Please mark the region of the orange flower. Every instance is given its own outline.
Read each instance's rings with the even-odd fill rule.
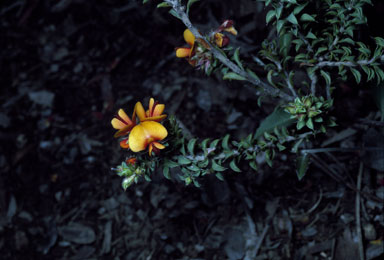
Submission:
[[[235,23],[231,20],[225,20],[220,26],[218,29],[218,32],[225,31],[231,33],[231,34],[236,36],[238,33],[236,29],[235,29],[233,25]]]
[[[183,34],[185,41],[191,46],[188,48],[186,47],[176,48],[176,56],[180,58],[187,58],[185,57],[191,58],[192,54],[193,54],[195,41],[195,37],[189,29],[186,29]]]
[[[118,130],[118,132],[116,132],[114,136],[115,138],[118,137],[123,136],[129,133],[131,130],[136,124],[136,117],[134,112],[132,116],[132,121],[127,115],[122,108],[118,111],[118,115],[114,116],[116,117],[112,119],[111,123],[113,127],[113,128]]]
[[[225,35],[221,33],[215,33],[214,36],[214,40],[216,45],[221,48],[227,46],[229,42],[229,38]]]
[[[154,121],[159,122],[168,116],[166,114],[162,114],[165,108],[165,104],[160,104],[152,98],[150,98],[149,105],[149,109],[145,111],[141,102],[137,102],[135,106],[135,112],[136,114],[139,118],[141,122],[148,121]]]
[[[126,159],[126,164],[129,165],[135,165],[137,160],[137,158],[133,157],[129,157],[131,158]]]
[[[145,150],[149,145],[149,155],[151,156],[153,150],[157,154],[160,149],[164,149],[165,146],[158,142],[166,138],[168,134],[167,130],[164,126],[157,122],[151,121],[144,121],[138,125],[133,128],[129,136],[128,142],[130,149],[134,152],[139,152]]]

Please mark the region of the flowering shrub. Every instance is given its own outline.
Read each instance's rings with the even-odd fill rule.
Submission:
[[[114,128],[118,130],[114,137],[121,137],[120,146],[130,151],[130,157],[115,169],[120,176],[124,177],[123,187],[126,188],[141,177],[149,180],[155,169],[161,169],[166,178],[171,178],[170,168],[180,167],[179,176],[187,185],[191,183],[199,187],[199,178],[207,174],[215,174],[220,180],[227,171],[240,172],[248,166],[257,172],[258,167],[256,157],[262,155],[271,167],[276,153],[289,152],[297,154],[297,175],[300,180],[305,175],[311,156],[311,149],[304,149],[314,136],[326,133],[329,128],[335,126],[337,121],[330,113],[337,101],[333,101],[333,91],[337,82],[344,81],[353,76],[357,83],[372,81],[379,83],[384,80],[383,64],[384,60],[384,38],[374,37],[375,49],[368,48],[368,44],[356,40],[355,32],[360,24],[367,23],[362,9],[365,4],[372,4],[370,0],[266,0],[262,1],[268,9],[265,19],[273,31],[275,38],[264,40],[260,47],[259,55],[253,58],[254,64],[245,63],[241,57],[240,48],[231,47],[229,35],[237,36],[237,31],[232,20],[226,20],[217,28],[205,34],[197,29],[189,19],[189,10],[196,1],[166,0],[157,7],[165,7],[187,27],[182,35],[188,46],[175,48],[176,57],[186,59],[189,64],[209,75],[214,71],[222,74],[223,79],[241,81],[253,85],[260,97],[269,96],[275,100],[275,111],[262,121],[257,130],[242,140],[233,140],[228,134],[213,140],[209,139],[187,138],[179,127],[176,117],[163,114],[165,106],[150,98],[149,109],[145,111],[140,102],[136,103],[131,119],[121,108],[111,123]],[[294,80],[297,73],[306,75],[301,83]]]

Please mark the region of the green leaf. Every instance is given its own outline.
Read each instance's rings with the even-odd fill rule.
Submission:
[[[247,68],[246,71],[247,69],[248,74],[252,75],[250,76],[257,80],[260,81],[259,77],[251,70]]]
[[[219,180],[224,181],[224,178],[222,174],[220,173],[216,173],[216,176]]]
[[[223,138],[222,142],[222,146],[224,150],[230,150],[228,143],[230,135],[228,134]]]
[[[276,9],[276,18],[279,19],[280,19],[282,13],[283,7],[283,5],[281,5],[277,8]]]
[[[306,38],[311,39],[317,39],[317,38],[312,32],[308,32],[308,35],[307,33]]]
[[[194,137],[193,139],[191,139],[188,143],[187,148],[189,153],[193,155],[194,155],[194,151],[193,151],[195,146],[196,140]]]
[[[215,139],[215,140],[211,142],[210,147],[212,149],[217,147],[217,145],[220,140],[221,139]]]
[[[280,152],[281,151],[282,151],[286,149],[287,148],[283,145],[279,143],[276,144],[276,145]]]
[[[319,71],[321,72],[321,74],[325,80],[327,85],[330,86],[331,84],[331,78],[328,72],[326,72],[323,70]]]
[[[255,137],[256,139],[263,135],[265,131],[266,132],[272,132],[276,126],[278,128],[282,127],[286,127],[294,123],[296,119],[292,119],[290,118],[290,114],[286,112],[282,108],[278,108],[268,116],[265,119],[259,126],[257,130],[256,129]]]
[[[238,66],[243,70],[244,70],[244,69],[239,57],[239,53],[240,47],[239,47],[235,50],[234,55],[233,57]]]
[[[278,34],[279,33],[280,33],[281,30],[285,22],[283,21],[285,20],[278,20],[276,26]]]
[[[276,14],[275,10],[271,10],[267,13],[266,17],[266,21],[267,25],[275,16],[275,12]]]
[[[256,162],[257,161],[251,161],[249,164],[252,169],[256,171],[258,170],[258,168]]]
[[[288,21],[293,24],[296,25],[298,25],[298,22],[294,14],[292,13],[287,17],[287,21]]]
[[[357,83],[359,84],[361,80],[361,74],[358,70],[351,67],[350,68],[350,69],[352,73],[355,78]]]
[[[199,1],[200,0],[188,0],[186,13],[189,14],[189,11],[192,4]]]
[[[377,45],[381,46],[379,47],[384,47],[384,39],[380,37],[376,37],[374,38],[375,40]]]
[[[298,149],[303,141],[305,139],[299,139],[294,145],[291,150],[293,153],[297,153]]]
[[[316,20],[313,18],[314,17],[306,13],[305,13],[301,15],[300,20],[306,22],[313,22]]]
[[[302,11],[306,6],[308,3],[304,3],[306,4],[301,4],[298,6],[294,8],[293,13],[296,15]]]
[[[298,179],[301,180],[305,175],[308,169],[309,161],[309,157],[307,153],[302,156],[299,156],[297,159],[297,171],[296,171]]]
[[[150,0],[143,0],[143,2],[141,3],[145,4]]]
[[[313,122],[311,118],[310,118],[306,121],[306,125],[309,129],[314,130],[314,127]]]
[[[224,80],[230,79],[228,80],[246,80],[246,78],[236,73],[232,72],[230,72],[226,73],[223,77]]]
[[[212,161],[212,169],[216,172],[221,172],[226,170],[226,168],[218,164],[213,160]]]
[[[178,163],[181,165],[187,165],[191,163],[191,161],[183,156],[178,156]]]
[[[166,2],[163,2],[159,4],[158,3],[157,8],[171,7],[171,5],[170,4]]]
[[[163,173],[164,177],[170,180],[171,178],[170,174],[169,167],[164,167],[163,169]]]
[[[236,172],[241,172],[241,171],[238,167],[235,162],[235,159],[233,159],[230,163],[229,165],[232,170]]]

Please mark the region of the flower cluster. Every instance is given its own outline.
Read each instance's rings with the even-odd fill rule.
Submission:
[[[176,56],[180,58],[186,58],[189,63],[194,67],[202,69],[207,73],[213,68],[213,57],[210,51],[210,45],[203,39],[197,39],[189,29],[186,29],[183,34],[185,42],[190,46],[186,47],[180,47],[176,48]],[[226,20],[215,30],[210,34],[208,38],[210,43],[215,45],[220,48],[226,47],[229,43],[229,37],[223,33],[225,32],[230,33],[237,36],[237,32],[233,25],[233,20]]]
[[[139,152],[145,150],[148,146],[149,156],[151,156],[153,151],[157,155],[165,146],[159,142],[163,140],[168,136],[167,130],[160,122],[168,116],[163,113],[165,106],[164,104],[160,104],[152,98],[149,100],[149,109],[145,110],[141,102],[137,102],[134,108],[134,111],[132,115],[132,119],[127,115],[123,109],[119,110],[117,115],[111,120],[112,127],[118,130],[113,137],[124,137],[120,142],[121,148],[129,149],[133,152]],[[137,125],[137,118],[139,119],[139,123]]]

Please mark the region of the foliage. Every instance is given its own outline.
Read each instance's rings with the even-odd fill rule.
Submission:
[[[331,116],[334,105],[338,101],[333,99],[333,91],[338,83],[352,78],[359,84],[370,82],[380,83],[384,81],[383,62],[384,39],[374,36],[371,43],[360,42],[355,32],[368,21],[363,11],[364,5],[372,5],[371,0],[262,0],[267,10],[265,19],[274,37],[266,39],[261,44],[258,57],[253,57],[255,64],[249,63],[249,59],[241,57],[240,49],[230,45],[229,34],[238,35],[232,20],[226,20],[217,28],[204,35],[189,19],[190,10],[197,1],[166,0],[156,6],[169,8],[171,14],[185,24],[184,38],[189,46],[176,48],[176,57],[187,59],[189,64],[201,70],[208,76],[214,73],[221,73],[224,80],[235,80],[250,84],[263,96],[269,96],[275,100],[275,111],[262,122],[257,130],[241,140],[233,140],[229,134],[215,139],[186,138],[175,117],[169,118],[163,123],[169,134],[161,145],[165,147],[155,158],[142,153],[136,153],[137,163],[133,165],[122,164],[117,169],[118,174],[125,177],[123,183],[124,189],[143,175],[148,180],[155,169],[161,169],[166,178],[172,178],[172,172],[176,172],[180,179],[187,184],[199,185],[199,178],[208,174],[214,174],[222,181],[226,172],[239,172],[250,169],[258,170],[258,157],[262,158],[271,167],[277,154],[290,152],[298,155],[297,160],[297,175],[300,180],[304,177],[311,158],[309,153],[300,154],[300,149],[316,135],[326,133],[327,129],[336,125],[336,118]],[[306,75],[299,78],[297,74]],[[380,110],[383,105],[379,102]]]

